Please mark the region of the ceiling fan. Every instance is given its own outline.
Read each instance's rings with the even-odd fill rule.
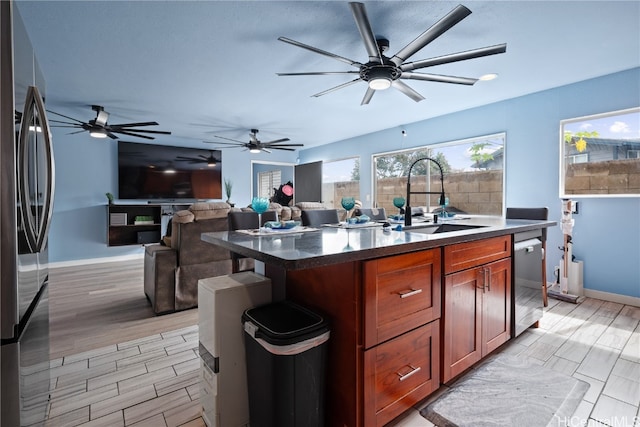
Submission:
[[[497,54],[506,52],[506,44],[502,44],[464,51],[412,62],[404,62],[409,58],[470,14],[470,10],[464,6],[459,5],[390,58],[384,55],[390,44],[387,39],[375,37],[363,3],[351,2],[349,4],[357,26],[369,56],[368,61],[361,63],[285,37],[279,37],[278,40],[338,60],[359,69],[355,71],[276,73],[280,76],[327,75],[355,74],[359,76],[355,79],[318,93],[312,96],[318,97],[362,81],[368,83],[368,88],[360,105],[364,105],[369,103],[376,90],[384,90],[392,86],[417,102],[424,100],[423,96],[402,81],[410,79],[467,85],[473,85],[479,79],[436,74],[418,73],[411,71],[419,69]]]
[[[211,141],[203,141],[209,143],[214,143],[242,147],[248,150],[252,153],[258,153],[262,151],[270,153],[270,149],[291,151],[295,151],[295,149],[289,147],[301,147],[305,145],[301,144],[281,144],[282,142],[286,142],[290,140],[289,138],[284,138],[266,142],[261,142],[257,137],[258,129],[250,129],[250,138],[249,142],[244,142],[220,136],[214,136],[217,138],[224,139],[233,142]]]
[[[221,159],[216,158],[212,149],[209,156],[199,155],[195,157],[177,156],[175,161],[187,162],[193,164],[201,163],[205,164],[209,167],[214,167],[221,162]]]
[[[82,121],[53,111],[47,110],[48,112],[72,121],[71,122],[58,120],[48,120],[52,123],[52,127],[64,127],[80,129],[72,134],[88,131],[92,137],[118,139],[115,134],[120,134],[148,139],[155,139],[153,136],[144,135],[145,133],[170,135],[172,132],[141,129],[137,129],[138,127],[151,126],[157,126],[158,122],[143,122],[116,124],[108,124],[109,113],[105,111],[102,106],[92,105],[92,110],[96,112],[96,118],[92,119],[87,122]]]

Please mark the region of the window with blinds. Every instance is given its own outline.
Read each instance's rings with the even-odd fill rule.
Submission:
[[[274,188],[279,188],[281,184],[281,170],[272,170],[274,171],[260,172],[258,174],[258,196],[261,197],[271,198],[274,193]]]

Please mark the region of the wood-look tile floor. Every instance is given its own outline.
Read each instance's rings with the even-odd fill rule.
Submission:
[[[143,292],[141,260],[52,270],[51,274],[52,396],[48,426],[166,426],[201,427],[205,425],[200,415],[197,313],[197,309],[165,316],[153,316]],[[579,305],[551,300],[538,329],[530,329],[498,350],[524,356],[538,363],[588,382],[591,387],[571,419],[558,420],[561,426],[598,426],[625,427],[640,426],[640,308],[586,298]],[[418,410],[429,402],[425,402],[391,424],[397,427],[425,427],[434,425],[419,415]]]

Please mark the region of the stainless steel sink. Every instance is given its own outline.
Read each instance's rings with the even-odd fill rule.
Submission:
[[[421,224],[404,227],[403,230],[406,231],[427,234],[435,234],[466,230],[480,228],[487,226],[481,225],[457,224],[447,223],[442,224]]]

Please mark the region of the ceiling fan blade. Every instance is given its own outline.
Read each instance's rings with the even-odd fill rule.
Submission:
[[[123,129],[119,127],[109,126],[106,128],[112,132],[120,133],[124,132],[128,132],[147,133],[169,135],[172,133],[169,131],[148,130],[146,129],[135,129],[125,128]]]
[[[45,110],[49,113],[55,114],[55,115],[66,118],[73,121],[81,124],[87,122],[84,122],[74,118],[49,110]],[[52,121],[51,119],[50,121]]]
[[[63,122],[58,122],[64,124],[55,124],[51,125],[51,127],[64,128],[83,128],[82,125],[76,124],[67,123]]]
[[[216,138],[222,139],[234,142],[238,144],[245,145],[246,145],[246,142],[233,139],[216,135],[213,136]],[[222,142],[220,143],[227,144],[229,143]]]
[[[469,9],[462,5],[458,5],[448,14],[399,51],[390,59],[395,65],[400,66],[404,61],[455,25],[471,13]]]
[[[418,73],[408,72],[403,72],[400,78],[403,79],[408,79],[449,83],[467,85],[474,85],[478,79],[462,77],[441,75],[435,74]]]
[[[370,88],[371,87],[367,87],[367,91],[366,91],[362,101],[361,104],[361,105],[365,105],[369,103],[373,96],[375,92],[375,90]]]
[[[287,148],[280,146],[270,146],[269,149],[283,150],[288,151],[295,151],[295,149],[291,148]],[[264,152],[265,151],[267,150],[263,148]]]
[[[127,127],[146,126],[155,126],[159,125],[157,122],[153,121],[151,122],[143,122],[133,123],[115,124],[109,125],[113,128],[114,127]]]
[[[310,72],[288,73],[275,73],[279,76],[295,76],[316,75],[334,75],[355,74],[359,74],[359,71],[341,71],[339,72]]]
[[[260,147],[260,150],[263,151],[267,153],[271,153],[271,151],[270,150],[263,147]]]
[[[419,102],[426,99],[416,91],[409,86],[398,80],[392,81],[392,86],[400,91],[412,99],[416,102]]]
[[[149,136],[137,133],[135,133],[128,131],[117,131],[117,133],[123,134],[125,135],[137,137],[152,140],[156,138]],[[117,139],[117,135],[116,137],[112,132],[107,131],[107,136],[108,136],[113,139]]]
[[[358,62],[323,50],[285,37],[279,37],[278,40],[291,44],[295,46],[303,48],[308,50],[337,60],[348,64],[357,67],[364,65]]]
[[[502,44],[465,51],[432,58],[403,64],[400,67],[402,71],[408,71],[432,66],[445,64],[492,55],[504,53],[506,52],[506,43]]]
[[[380,64],[384,62],[374,34],[369,21],[364,4],[357,2],[350,2],[349,4],[357,26],[366,48],[370,62],[376,62]]]
[[[301,147],[305,145],[303,144],[279,144],[277,145],[269,145],[270,148],[283,147]]]
[[[277,143],[289,141],[291,140],[288,138],[282,138],[280,139],[264,142],[262,142],[263,145],[267,145]]]
[[[318,97],[329,93],[346,87],[358,82],[362,80],[361,78],[358,78],[353,80],[334,87],[326,90],[322,92],[312,95],[314,97]]]

